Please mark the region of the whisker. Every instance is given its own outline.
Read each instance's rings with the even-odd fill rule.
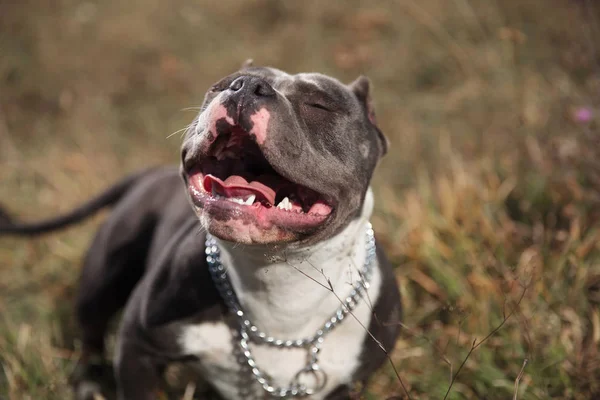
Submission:
[[[196,107],[188,107],[180,109],[180,111],[199,111],[203,108],[199,106],[194,106]]]
[[[190,123],[190,124],[183,128],[179,129],[172,133],[167,136],[166,139],[168,139],[177,134],[177,133],[184,132],[191,128],[194,124],[195,122]]]

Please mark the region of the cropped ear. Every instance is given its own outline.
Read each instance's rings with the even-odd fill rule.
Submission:
[[[357,98],[366,111],[369,120],[376,129],[382,148],[382,156],[386,154],[389,146],[389,141],[381,131],[378,126],[370,92],[370,80],[366,76],[362,75],[348,85],[348,86]]]
[[[242,64],[240,68],[240,70],[242,70],[253,66],[253,59],[246,59]]]

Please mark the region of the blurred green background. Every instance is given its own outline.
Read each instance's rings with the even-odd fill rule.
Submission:
[[[334,1],[224,0],[131,0],[127,1],[27,0],[0,3],[0,202],[24,220],[34,220],[68,210],[123,176],[146,166],[178,162],[179,131],[192,120],[208,86],[237,69],[246,58],[291,72],[318,71],[349,82],[362,73],[372,78],[378,121],[393,145],[375,176],[376,210],[373,219],[379,239],[394,262],[405,303],[405,327],[391,358],[413,399],[600,399],[600,135],[600,5],[590,0],[462,0]],[[0,399],[69,399],[67,380],[80,351],[72,304],[83,253],[104,213],[79,226],[35,240],[0,239]],[[388,364],[370,383],[366,399],[406,396]],[[469,354],[474,340],[481,344]]]

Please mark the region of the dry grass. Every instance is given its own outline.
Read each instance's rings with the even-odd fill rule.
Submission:
[[[365,72],[373,79],[379,120],[394,150],[384,160],[374,181],[378,201],[374,224],[397,269],[406,309],[405,330],[392,357],[413,399],[443,399],[453,378],[449,399],[590,399],[600,396],[600,136],[600,10],[589,0],[516,0],[506,1],[434,0],[383,2],[283,2],[272,0],[171,1],[35,2],[31,0],[0,5],[0,199],[16,214],[31,220],[67,210],[128,172],[149,165],[176,162],[180,136],[166,137],[191,121],[195,112],[181,109],[198,105],[207,86],[248,58],[291,71],[318,70],[348,81]],[[73,229],[37,240],[0,239],[0,399],[65,399],[68,395],[67,379],[79,349],[71,306],[82,255],[100,217]],[[385,367],[372,381],[367,399],[403,394],[390,367]],[[495,333],[473,351],[456,376],[471,347],[491,332]]]

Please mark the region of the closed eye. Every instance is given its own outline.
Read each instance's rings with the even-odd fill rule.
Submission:
[[[320,103],[306,103],[306,105],[311,106],[309,107],[320,109],[325,111],[329,111],[329,112],[333,111],[332,109]]]

